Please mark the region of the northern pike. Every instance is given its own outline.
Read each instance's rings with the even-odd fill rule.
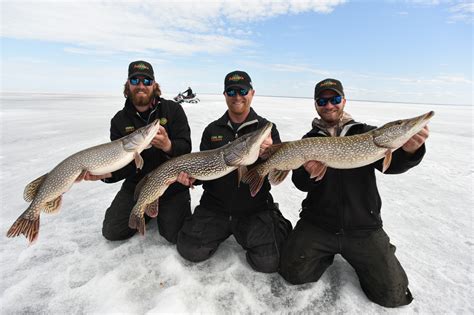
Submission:
[[[151,217],[156,217],[158,214],[158,206],[159,198],[165,192],[169,185],[175,182],[180,172],[185,172],[191,177],[201,180],[213,180],[224,176],[237,169],[239,172],[239,182],[245,166],[253,164],[258,159],[260,147],[264,140],[270,135],[272,127],[272,123],[268,122],[265,126],[253,132],[246,134],[219,148],[205,151],[189,153],[172,159],[164,163],[144,177],[136,187],[135,196],[137,201],[130,215],[129,222],[129,227],[138,230],[142,236],[145,232],[145,226],[144,213]]]
[[[312,137],[294,141],[284,142],[280,144],[273,145],[270,149],[271,156],[264,162],[251,169],[243,176],[242,181],[249,184],[252,196],[256,195],[263,184],[265,176],[269,173],[269,180],[271,184],[276,185],[282,182],[286,177],[290,170],[298,168],[305,163],[312,160],[321,162],[324,166],[318,174],[310,174],[313,179],[322,180],[327,167],[339,169],[347,169],[365,166],[383,158],[383,173],[388,168],[391,162],[392,152],[401,147],[414,135],[423,129],[428,122],[433,116],[435,112],[431,111],[423,115],[408,119],[394,121],[362,134],[340,137]]]
[[[115,171],[125,166],[134,160],[137,168],[141,169],[144,163],[140,153],[145,149],[151,147],[150,143],[159,130],[159,119],[139,129],[128,135],[116,140],[82,150],[68,157],[61,162],[48,173],[34,180],[26,186],[23,194],[24,200],[31,203],[27,209],[22,213],[7,232],[7,237],[14,237],[24,234],[31,244],[38,238],[40,215],[41,211],[48,213],[54,213],[59,211],[62,203],[62,194],[68,191],[73,184],[82,180],[88,172],[93,175],[101,175]]]

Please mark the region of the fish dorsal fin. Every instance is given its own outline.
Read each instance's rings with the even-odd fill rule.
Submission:
[[[383,162],[383,167],[382,172],[384,173],[389,167],[391,163],[392,157],[392,152],[390,149],[385,152],[385,156]]]
[[[274,169],[269,172],[269,177],[268,175],[269,180],[272,185],[277,185],[284,181],[284,180],[287,176],[289,172],[289,170],[282,170]]]
[[[141,191],[143,187],[146,183],[149,177],[150,177],[150,173],[149,173],[143,177],[138,183],[135,188],[134,195],[134,200],[137,201],[139,197]]]
[[[43,182],[47,175],[48,174],[44,174],[31,182],[25,187],[23,197],[25,201],[30,202],[33,200],[37,193],[39,188]]]
[[[135,152],[134,155],[135,165],[136,163],[136,168],[141,170],[143,168],[144,162],[144,161],[141,155],[139,154],[141,153]]]
[[[265,150],[261,156],[260,157],[265,160],[272,156],[283,144],[284,143],[277,143],[279,144],[274,144],[265,149]]]
[[[52,214],[53,213],[58,213],[60,209],[62,202],[62,195],[61,195],[56,198],[55,199],[45,203],[43,210],[46,213]]]

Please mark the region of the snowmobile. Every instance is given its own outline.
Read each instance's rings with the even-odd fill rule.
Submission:
[[[190,88],[187,89],[189,90],[182,92],[180,92],[175,98],[174,96],[174,101],[178,102],[179,103],[185,102],[188,103],[198,103],[200,100],[197,98],[195,92],[194,94]],[[186,93],[187,95],[184,94]]]

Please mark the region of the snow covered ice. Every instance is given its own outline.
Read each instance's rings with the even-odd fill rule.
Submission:
[[[376,174],[383,203],[382,212],[384,227],[397,249],[397,256],[407,273],[415,300],[410,305],[395,309],[387,309],[370,302],[362,292],[356,275],[351,266],[338,256],[319,282],[297,286],[289,285],[277,274],[255,273],[245,261],[245,253],[232,237],[223,243],[212,258],[201,263],[191,263],[180,257],[175,247],[159,236],[154,219],[148,224],[145,238],[138,235],[124,242],[109,242],[101,236],[103,215],[122,183],[83,182],[76,184],[64,196],[61,212],[56,215],[41,214],[39,240],[30,247],[23,236],[11,239],[5,237],[8,229],[28,205],[22,198],[25,185],[51,169],[66,157],[82,149],[108,141],[110,119],[123,105],[124,101],[119,92],[113,96],[2,93],[1,98],[1,145],[0,157],[1,167],[0,308],[2,314],[36,313],[59,314],[84,313],[199,313],[204,314],[241,313],[373,313],[473,314],[474,310],[472,259],[473,247],[473,106],[424,105],[347,101],[346,109],[356,120],[379,126],[394,119],[414,117],[433,109],[436,113],[429,125],[430,131],[425,158],[420,165],[401,175]],[[265,97],[255,96],[252,107],[261,115],[276,123],[283,141],[300,139],[310,128],[312,119],[316,115],[312,99]],[[226,109],[223,95],[199,95],[201,103],[183,105],[192,129],[193,151],[198,151],[201,134],[205,126],[222,115]],[[281,185],[272,187],[273,195],[283,213],[294,225],[298,219],[300,204],[305,194],[297,190],[288,177]],[[198,204],[202,191],[199,186],[192,190],[192,209]]]

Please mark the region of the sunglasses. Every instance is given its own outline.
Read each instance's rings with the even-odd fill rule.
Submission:
[[[233,97],[237,95],[237,93],[242,96],[245,96],[249,93],[249,89],[242,88],[238,89],[234,88],[229,88],[225,90],[225,92],[229,97]]]
[[[152,79],[145,78],[141,79],[137,78],[130,78],[129,82],[131,83],[129,84],[136,86],[137,84],[138,86],[140,82],[142,82],[144,86],[148,86],[152,85],[153,81]]]
[[[337,105],[341,103],[342,101],[342,96],[338,95],[327,98],[320,98],[316,99],[316,102],[318,106],[326,106],[329,102],[334,105]]]

